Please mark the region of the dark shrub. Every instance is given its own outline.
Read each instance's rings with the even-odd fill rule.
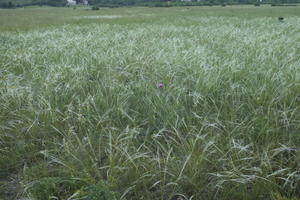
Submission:
[[[4,3],[1,3],[1,8],[7,8],[8,6],[6,2],[2,2]]]
[[[16,5],[14,4],[10,1],[8,3],[4,2],[0,4],[0,8],[16,8]]]
[[[93,5],[92,10],[99,10],[99,7],[95,6],[94,7]]]
[[[284,21],[284,17],[278,17],[278,19],[281,23],[282,22]]]
[[[10,0],[8,3],[8,8],[13,8],[14,7],[12,2]]]

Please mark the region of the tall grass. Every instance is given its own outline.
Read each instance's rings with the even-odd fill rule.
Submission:
[[[247,19],[234,17],[194,17],[176,18],[176,24],[168,24],[166,19],[160,19],[160,23],[109,24],[66,25],[62,27],[14,33],[0,33],[0,77],[0,171],[3,182],[2,191],[8,193],[5,198],[17,198],[26,197],[30,199],[192,199],[280,199],[300,197],[299,142],[300,118],[300,28],[299,17],[289,17],[285,23],[279,23],[276,18],[264,17]],[[20,185],[10,193],[12,179]]]

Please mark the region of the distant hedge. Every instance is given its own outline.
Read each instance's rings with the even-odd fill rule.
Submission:
[[[44,5],[58,7],[66,6],[67,2],[64,0],[42,0],[38,1],[34,0],[32,2],[28,3],[18,4],[14,4],[14,3],[10,1],[8,2],[4,2],[0,3],[0,8],[5,8],[9,9],[13,8],[29,6],[42,6]]]
[[[257,0],[230,0],[232,1],[226,0],[203,0],[198,2],[197,0],[188,1],[174,0],[169,1],[167,0],[90,0],[89,3],[98,7],[109,7],[114,8],[112,7],[134,6],[157,7],[163,7],[184,6],[213,6],[220,5],[218,6],[237,5],[250,5],[259,6],[262,4],[270,4],[273,6],[298,6],[292,2],[298,0],[280,0],[280,2],[284,2],[285,3],[280,3],[279,4],[277,0],[265,0],[264,3],[261,3]]]
[[[157,7],[162,7],[185,6],[209,6],[222,5],[220,6],[235,5],[247,4],[249,5],[260,6],[261,2],[260,4],[257,0],[230,0],[232,1],[224,0],[203,0],[199,2],[197,0],[193,0],[189,2],[178,0],[166,1],[168,0],[89,0],[90,5],[98,7],[107,7],[111,8],[129,6],[134,6]],[[23,6],[34,6],[38,5],[40,6],[44,5],[58,7],[67,6],[67,0],[33,0],[29,3],[25,3],[21,5],[15,5],[12,1],[0,3],[0,8],[15,8]],[[280,0],[280,2],[273,0],[265,0],[263,4],[271,4],[271,6],[298,6],[294,2],[298,0]]]
[[[278,4],[275,3],[271,4],[271,6],[297,6],[297,4]]]
[[[0,5],[1,8],[9,8],[9,9],[17,7],[17,6],[10,1],[8,2],[2,2]]]

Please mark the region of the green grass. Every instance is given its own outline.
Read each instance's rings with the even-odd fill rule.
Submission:
[[[54,8],[52,7],[30,7],[14,9],[0,9],[0,32],[13,31],[29,31],[34,29],[55,27],[68,24],[79,25],[85,25],[93,23],[116,24],[120,25],[148,23],[163,25],[167,23],[183,26],[197,25],[197,18],[202,17],[236,17],[244,19],[247,19],[263,17],[274,17],[274,21],[279,16],[285,17],[300,16],[299,7],[270,7],[269,5],[265,5],[258,8],[253,6],[232,6],[222,7],[218,6],[210,7],[182,7],[160,8],[116,8],[112,9],[106,8],[102,8],[98,11],[91,11],[91,9],[87,7]],[[80,16],[97,16],[99,15],[120,16],[119,18],[107,19],[108,18],[88,19],[80,19]]]
[[[257,8],[241,6],[236,7],[150,8],[123,8],[88,11],[84,9],[36,7],[12,10],[0,10],[0,199],[103,199],[236,199],[296,199],[300,197],[300,137],[299,133],[300,127],[300,8],[273,8],[265,6]],[[284,22],[277,21],[279,16],[286,17]],[[157,86],[163,82],[163,89]]]

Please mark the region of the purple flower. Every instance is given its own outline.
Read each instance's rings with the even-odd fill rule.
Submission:
[[[163,88],[164,86],[164,84],[163,83],[159,83],[158,86],[158,88]]]

